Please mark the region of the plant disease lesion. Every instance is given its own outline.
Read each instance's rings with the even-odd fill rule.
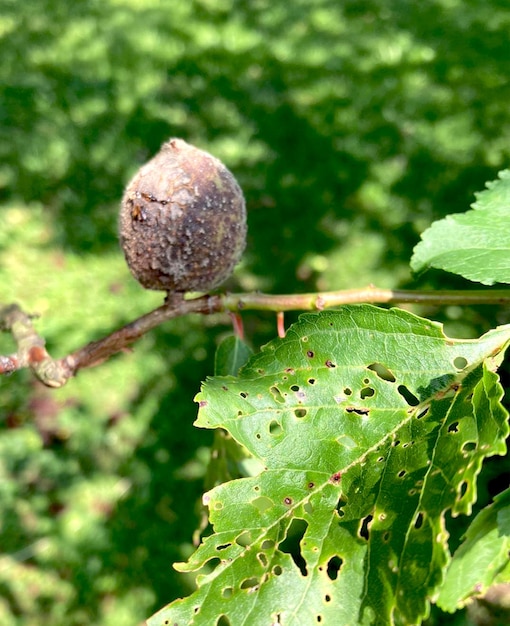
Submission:
[[[246,236],[246,210],[243,194],[233,175],[218,159],[180,139],[172,139],[163,145],[159,153],[139,170],[127,186],[122,202],[119,221],[121,246],[132,274],[145,288],[173,292],[209,291],[221,284],[231,275],[245,248]]]

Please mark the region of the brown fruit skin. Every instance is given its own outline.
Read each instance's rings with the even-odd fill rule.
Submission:
[[[246,238],[246,212],[243,194],[233,175],[218,159],[180,139],[173,138],[163,145],[159,153],[139,170],[128,185],[122,200],[119,223],[121,245],[128,265],[133,275],[147,289],[175,292],[208,291],[218,286],[229,277],[244,251]]]

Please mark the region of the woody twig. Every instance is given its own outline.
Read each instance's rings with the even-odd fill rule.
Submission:
[[[0,327],[11,333],[17,346],[17,351],[10,355],[0,357],[0,374],[9,374],[24,368],[30,368],[35,376],[48,387],[58,388],[62,386],[81,369],[97,365],[125,349],[152,329],[171,319],[192,313],[209,314],[221,312],[239,313],[244,310],[273,311],[280,315],[283,311],[300,310],[320,310],[330,307],[356,303],[416,303],[440,306],[450,304],[466,305],[481,304],[510,304],[510,290],[430,291],[391,290],[370,286],[366,288],[319,293],[272,295],[257,293],[206,295],[191,300],[180,297],[168,297],[163,305],[102,338],[91,342],[62,358],[54,360],[46,350],[44,339],[38,334],[33,325],[33,317],[14,304],[0,308]]]

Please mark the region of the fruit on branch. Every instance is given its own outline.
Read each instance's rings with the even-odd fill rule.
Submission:
[[[158,154],[139,169],[127,187],[122,201],[119,224],[121,245],[128,265],[133,275],[145,288],[172,292],[209,291],[223,282],[230,276],[245,247],[246,233],[246,212],[243,194],[232,173],[215,157],[179,139],[174,138],[165,143]]]

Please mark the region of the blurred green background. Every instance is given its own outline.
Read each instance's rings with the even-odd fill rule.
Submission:
[[[245,192],[249,214],[249,238],[246,256],[226,289],[281,292],[362,287],[370,283],[386,287],[469,288],[468,282],[437,272],[414,281],[407,264],[422,229],[444,214],[465,211],[485,182],[510,165],[510,12],[506,0],[438,0],[421,3],[401,0],[97,0],[69,2],[54,0],[0,0],[0,302],[17,302],[40,317],[36,324],[54,356],[62,356],[162,303],[162,295],[145,291],[130,277],[117,244],[117,212],[122,190],[132,174],[171,136],[179,136],[222,159],[237,177]],[[212,372],[215,347],[229,331],[228,316],[179,318],[138,341],[133,351],[83,373],[58,392],[46,389],[22,371],[0,381],[0,623],[4,626],[125,626],[139,624],[161,606],[192,589],[192,580],[175,573],[171,564],[189,556],[212,434],[192,427],[196,409],[192,399],[203,379]],[[444,322],[449,334],[470,338],[510,319],[508,309],[493,307],[413,309]],[[244,313],[247,336],[255,348],[275,335],[275,315]],[[492,461],[479,488],[481,505],[510,477],[509,461]],[[464,623],[465,618],[432,614],[431,623]],[[0,354],[14,350],[8,336],[1,336]],[[466,522],[449,522],[455,539]]]

